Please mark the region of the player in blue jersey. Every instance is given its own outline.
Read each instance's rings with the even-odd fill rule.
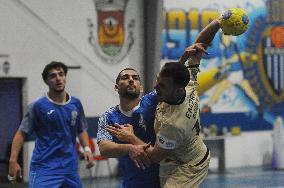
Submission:
[[[67,70],[67,66],[60,62],[52,62],[45,66],[42,75],[43,80],[49,86],[49,91],[30,105],[27,113],[23,119],[18,130],[15,135],[12,144],[11,154],[9,164],[9,170],[8,179],[14,183],[18,177],[21,177],[21,168],[17,161],[20,150],[24,142],[26,135],[35,131],[36,137],[35,146],[30,166],[29,187],[51,188],[55,187],[78,188],[82,187],[78,171],[78,167],[76,145],[76,137],[78,134],[80,142],[84,148],[84,158],[89,161],[87,166],[92,168],[93,164],[92,154],[88,144],[87,123],[85,117],[83,108],[80,100],[68,94],[65,89]]]
[[[112,136],[108,131],[108,125],[124,126],[127,127],[129,124],[133,126],[133,130],[135,135],[146,143],[154,144],[155,142],[154,122],[156,105],[157,105],[156,93],[152,92],[140,98],[140,96],[142,89],[140,78],[136,70],[130,68],[126,68],[119,73],[116,81],[115,90],[119,93],[120,104],[111,108],[100,117],[98,129],[97,140],[101,154],[110,158],[118,158],[119,162],[119,167],[121,168],[123,175],[121,183],[121,188],[160,188],[159,179],[158,164],[152,164],[149,168],[141,169],[137,168],[128,155],[129,151],[134,151],[136,146],[126,142],[119,141],[116,137]]]

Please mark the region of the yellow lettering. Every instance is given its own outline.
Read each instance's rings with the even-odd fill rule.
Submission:
[[[198,10],[194,9],[193,9],[191,10],[190,10],[188,14],[188,18],[190,23],[190,29],[198,30],[198,21],[199,19],[198,14],[199,16]]]
[[[185,12],[181,10],[172,10],[168,12],[169,25],[169,29],[174,29],[185,30],[186,18]]]
[[[201,27],[203,28],[207,25],[213,20],[220,16],[221,15],[217,12],[219,11],[213,10],[205,10],[202,12]]]

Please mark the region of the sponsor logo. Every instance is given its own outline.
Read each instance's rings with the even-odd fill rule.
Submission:
[[[161,144],[164,144],[165,142],[165,140],[161,137],[159,135],[158,140]]]
[[[167,142],[166,144],[166,148],[174,148],[175,144],[173,143]]]
[[[160,147],[166,149],[174,149],[176,145],[176,141],[175,140],[171,140],[164,137],[160,135],[159,137],[158,135],[158,139],[159,145]]]
[[[47,115],[51,115],[55,110],[51,110],[47,112]]]

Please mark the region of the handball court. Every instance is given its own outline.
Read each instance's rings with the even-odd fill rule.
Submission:
[[[200,187],[201,188],[284,188],[284,170],[274,170],[269,167],[247,167],[243,168],[226,169],[226,173],[218,173],[212,170],[210,170],[208,175],[206,179]],[[82,180],[84,188],[119,188],[119,177],[103,177],[99,178],[85,179]],[[13,185],[6,183],[1,183],[0,186],[2,188],[24,188],[28,187],[27,184],[23,184]]]

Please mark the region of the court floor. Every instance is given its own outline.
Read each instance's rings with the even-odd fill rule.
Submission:
[[[206,179],[200,187],[201,188],[284,188],[284,171],[277,171],[270,168],[252,167],[247,167],[245,168],[227,169],[225,174],[220,174],[214,171],[210,171]],[[87,179],[83,180],[83,184],[85,188],[119,188],[119,178],[97,178],[95,179]]]
[[[201,188],[284,188],[284,171],[276,171],[270,168],[256,167],[249,167],[245,168],[227,169],[224,174],[220,174],[214,171],[210,171],[206,179],[200,187]],[[84,179],[82,180],[84,188],[119,188],[119,178],[93,178],[91,179]],[[0,188],[26,188],[28,184],[20,184],[16,185],[6,184],[0,184]]]

